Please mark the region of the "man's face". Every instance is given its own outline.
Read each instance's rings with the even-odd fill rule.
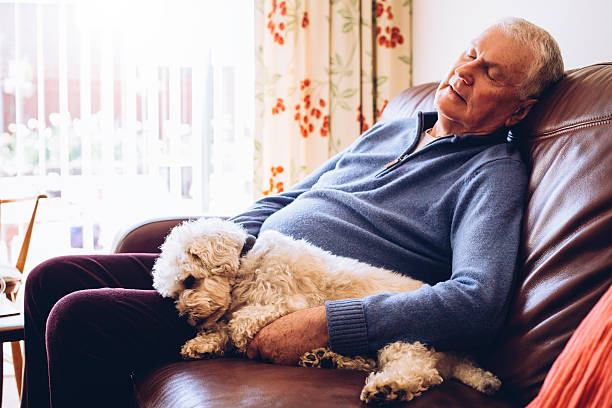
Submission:
[[[488,29],[472,42],[453,65],[445,80],[441,82],[437,90],[434,103],[439,114],[439,118],[452,133],[461,134],[489,133],[504,126],[512,126],[527,113],[519,112],[519,117],[514,116],[526,101],[521,101],[519,92],[528,74],[534,58],[533,50],[514,39],[499,28],[494,26]],[[530,100],[527,112],[535,100]]]

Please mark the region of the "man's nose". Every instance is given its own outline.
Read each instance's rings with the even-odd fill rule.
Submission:
[[[473,62],[469,62],[458,66],[455,70],[455,74],[458,78],[462,80],[469,86],[473,85],[474,81]]]

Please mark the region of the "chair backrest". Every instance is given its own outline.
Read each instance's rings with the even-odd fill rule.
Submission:
[[[22,273],[23,273],[24,268],[31,239],[36,213],[38,208],[39,200],[42,198],[47,198],[47,195],[39,195],[37,196],[20,198],[8,199],[0,199],[0,229],[2,224],[1,212],[2,204],[6,204],[18,202],[31,200],[35,200],[34,208],[28,225],[16,264],[16,268]]]
[[[487,353],[485,364],[503,379],[503,387],[523,403],[535,397],[547,372],[580,322],[612,283],[612,144],[612,63],[603,63],[571,71],[541,99],[518,129],[524,158],[530,169],[526,212],[524,216],[517,288],[512,301],[508,318],[500,336]],[[381,121],[413,115],[419,110],[433,110],[433,99],[437,83],[429,83],[405,90],[390,102],[383,113]]]

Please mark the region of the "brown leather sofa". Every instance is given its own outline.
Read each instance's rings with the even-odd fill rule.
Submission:
[[[503,390],[492,397],[486,397],[459,383],[450,381],[428,391],[413,401],[396,405],[411,407],[522,407],[537,394],[549,369],[580,322],[612,282],[612,63],[604,63],[566,72],[566,77],[550,91],[534,109],[519,129],[522,151],[531,171],[527,209],[524,217],[518,277],[510,313],[501,333],[490,349],[481,351],[481,363],[502,378]],[[359,396],[365,375],[357,372],[279,366],[235,358],[171,363],[134,375],[135,404],[139,407],[340,407],[361,406]],[[156,252],[170,228],[183,218],[149,221],[127,231],[117,242],[115,252]],[[431,110],[436,84],[430,83],[407,89],[388,104],[381,121],[411,115],[420,110]]]

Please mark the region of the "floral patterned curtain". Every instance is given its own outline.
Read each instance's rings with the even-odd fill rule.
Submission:
[[[389,100],[411,84],[411,0],[257,0],[255,13],[256,25],[256,73],[255,196],[277,193],[294,184],[329,158],[347,146],[376,121]]]

